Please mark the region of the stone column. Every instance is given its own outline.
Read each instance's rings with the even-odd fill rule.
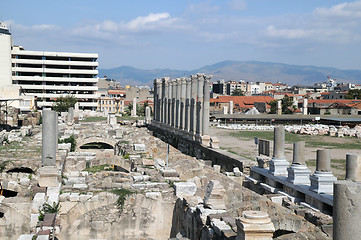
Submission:
[[[229,107],[225,106],[223,108],[223,114],[226,114],[224,115],[228,114],[228,108]]]
[[[285,157],[284,151],[285,141],[285,130],[283,126],[279,126],[274,128],[274,141],[273,156],[271,160],[269,162],[270,169],[269,170],[270,173],[276,176],[286,176],[288,175],[287,168],[289,165]]]
[[[80,116],[79,111],[79,102],[76,102],[74,106],[74,123],[78,124],[79,122],[79,114]]]
[[[57,129],[58,119],[57,114],[55,111],[49,110],[43,110],[42,115],[42,166],[54,166],[56,165],[56,161],[57,141],[58,141],[57,136]]]
[[[163,86],[162,93],[163,100],[162,109],[163,113],[162,116],[162,122],[163,124],[167,124],[167,120],[168,110],[167,112],[168,104],[168,82],[169,78],[167,77],[163,78],[162,79],[162,88]]]
[[[266,212],[256,211],[243,211],[242,216],[236,219],[237,231],[237,239],[246,240],[250,239],[255,240],[259,239],[262,240],[272,240],[273,234],[275,231],[274,225]]]
[[[190,118],[191,112],[190,108],[191,100],[191,79],[187,78],[186,77],[185,83],[186,81],[186,88],[185,93],[186,91],[185,109],[185,119],[184,130],[187,132],[191,131],[190,130]]]
[[[305,164],[305,160],[304,156],[305,150],[305,142],[303,141],[298,141],[300,142],[295,142],[293,145],[293,160],[292,164],[288,169],[287,167],[288,174],[288,178],[286,179],[296,185],[309,185],[310,183],[309,176],[310,178],[310,171]]]
[[[185,113],[186,95],[186,80],[185,78],[181,78],[180,81],[180,89],[181,87],[180,94],[180,122],[179,127],[181,130],[185,130]]]
[[[181,80],[182,79],[178,78],[176,80],[176,112],[175,117],[176,115],[175,127],[179,129],[180,125],[180,106],[181,90]]]
[[[316,170],[314,174],[310,176],[311,186],[310,185],[310,190],[311,190],[318,193],[319,194],[323,193],[326,194],[332,194],[333,192],[333,183],[338,180],[336,179],[338,178],[334,177],[331,171],[330,160],[330,154],[328,149],[324,149],[320,150],[317,150],[316,166]]]
[[[175,128],[176,120],[176,81],[174,78],[172,81],[172,108],[171,106],[172,110],[172,114],[171,118],[172,120],[171,125],[174,129]]]
[[[132,114],[132,117],[137,117],[137,113],[136,108],[137,103],[136,98],[133,98]]]
[[[168,103],[167,116],[168,120],[167,118],[167,124],[169,128],[171,126],[171,122],[172,108],[172,80],[169,79],[168,82]]]
[[[353,154],[346,154],[346,180],[350,180],[358,182],[361,182],[361,159],[359,155]]]
[[[191,111],[190,120],[191,118],[190,125],[190,131],[192,135],[195,135],[196,131],[196,119],[197,113],[196,115],[197,110],[196,106],[197,98],[197,80],[196,75],[191,75]]]
[[[233,110],[234,106],[233,101],[230,101],[229,104],[229,114],[233,114]]]
[[[43,110],[42,115],[42,166],[39,170],[39,176],[38,183],[40,187],[58,187],[59,183],[58,170],[56,166],[56,156],[58,136],[57,130],[58,118],[56,111],[47,110]]]
[[[203,74],[197,74],[197,83],[198,81],[197,88],[197,98],[198,96],[197,103],[197,109],[196,128],[196,140],[201,141],[201,136],[203,135],[203,131],[202,127],[203,123],[203,91],[204,81]]]
[[[202,144],[206,146],[210,146],[209,126],[209,120],[210,96],[210,82],[211,76],[208,76],[204,75],[204,86],[203,90],[204,94],[203,107],[203,122],[202,127],[203,127],[202,131],[203,133],[202,140]]]
[[[162,83],[161,79],[156,79],[157,83],[157,104],[158,102],[157,107],[157,122],[160,123],[161,121],[161,117],[162,113],[161,108],[162,110],[162,87],[161,83]]]
[[[308,113],[308,99],[306,98],[304,98],[303,102],[303,106],[302,111],[303,115],[307,115]]]
[[[154,79],[153,84],[153,88],[154,96],[153,94],[154,102],[154,122],[156,125],[158,121],[157,117],[158,111],[157,112],[158,108],[158,84],[157,79]],[[136,111],[135,113],[133,112],[132,114],[132,116],[135,116],[136,115]],[[133,110],[134,111],[134,98],[133,100]]]
[[[346,176],[347,180],[338,181],[334,183],[333,202],[333,239],[338,240],[358,239],[361,235],[361,230],[359,222],[361,218],[361,160],[360,156],[352,154],[346,154]]]
[[[148,106],[146,106],[145,111],[145,122],[146,124],[150,124],[151,122],[151,114],[150,107]]]
[[[282,102],[283,101],[279,100],[277,102],[277,115],[281,115],[282,113]]]
[[[69,109],[68,107],[68,111],[67,122],[69,123],[73,123],[74,119],[74,109],[75,108],[71,107]]]

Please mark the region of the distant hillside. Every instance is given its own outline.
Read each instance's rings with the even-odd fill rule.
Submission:
[[[322,82],[326,80],[328,76],[337,79],[337,82],[349,82],[361,84],[361,70],[343,70],[335,68],[310,66],[306,66],[290,65],[278,63],[250,61],[224,61],[212,65],[208,65],[201,68],[189,71],[187,70],[163,69],[144,70],[128,66],[122,66],[117,68],[107,69],[99,69],[99,77],[108,76],[106,77],[118,80],[123,85],[146,85],[150,86],[155,78],[165,77],[163,76],[176,77],[189,76],[190,74],[201,73],[209,74],[213,75],[212,81],[216,81],[220,79],[229,80],[261,81],[276,82],[280,81],[292,85],[298,84],[307,85],[312,85],[316,82]]]

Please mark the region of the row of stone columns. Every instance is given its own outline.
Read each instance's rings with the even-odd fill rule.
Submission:
[[[174,130],[178,130],[183,133],[191,139],[201,142],[206,145],[209,145],[209,113],[210,91],[210,76],[203,74],[198,74],[194,75],[191,75],[190,78],[179,78],[170,80],[169,77],[154,80],[154,116],[153,123],[156,125],[164,126]]]
[[[269,172],[275,176],[284,176],[288,178],[286,179],[296,185],[310,185],[310,190],[318,193],[329,194],[333,194],[333,183],[338,179],[331,173],[330,160],[330,154],[328,149],[321,149],[317,150],[316,163],[316,170],[314,174],[310,175],[311,172],[305,164],[304,154],[305,150],[305,142],[302,141],[294,143],[293,154],[293,161],[291,166],[286,159],[284,151],[285,147],[285,131],[283,126],[279,126],[274,128],[274,147],[273,156],[269,163]]]

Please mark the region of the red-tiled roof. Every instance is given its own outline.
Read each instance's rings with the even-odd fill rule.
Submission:
[[[214,99],[214,98],[209,101],[212,103],[228,103],[231,101],[233,101],[235,107],[240,108],[244,108],[253,107],[254,103],[257,102],[264,102],[268,103],[273,100],[275,99],[269,96],[218,96],[218,97]]]

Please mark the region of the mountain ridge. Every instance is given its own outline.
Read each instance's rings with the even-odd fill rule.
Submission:
[[[317,82],[322,82],[326,81],[328,76],[335,78],[337,82],[341,82],[361,84],[361,70],[346,70],[330,67],[322,67],[310,65],[294,65],[282,63],[255,61],[241,61],[227,60],[208,65],[192,70],[180,70],[167,68],[147,69],[142,69],[129,66],[124,66],[108,69],[99,69],[99,77],[105,76],[116,80],[123,85],[146,85],[151,86],[154,79],[168,76],[172,78],[188,76],[197,73],[204,73],[208,75],[213,75],[212,81],[216,81],[220,79],[229,80],[243,80],[253,82],[261,81],[266,82],[282,82],[291,85],[301,84],[304,85],[312,85]]]

